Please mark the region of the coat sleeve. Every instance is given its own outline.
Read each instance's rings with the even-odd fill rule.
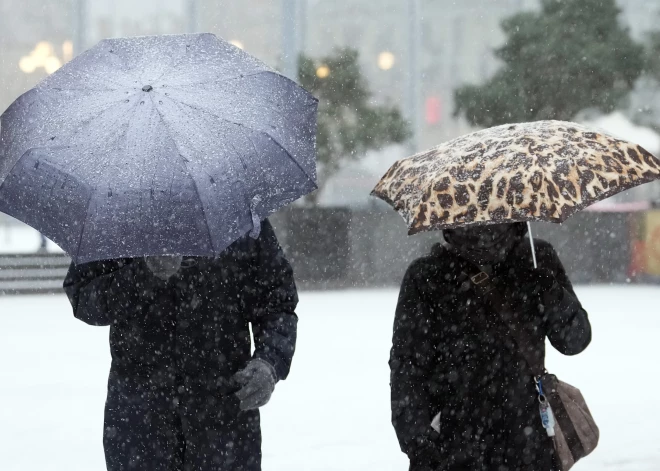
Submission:
[[[135,291],[134,274],[137,262],[126,259],[86,263],[78,265],[71,264],[64,282],[63,288],[72,306],[75,317],[90,325],[103,326],[111,325],[117,317],[128,305],[128,300],[131,292]]]
[[[575,293],[574,289],[556,252],[551,245],[547,244],[543,249],[544,264],[551,269],[562,292],[557,302],[545,307],[544,320],[547,335],[553,347],[563,354],[568,355],[575,355],[585,350],[591,341],[591,327],[587,313],[583,308]]]
[[[432,431],[431,426],[432,418],[427,386],[430,375],[430,366],[432,346],[429,342],[430,317],[428,308],[420,295],[416,280],[421,265],[418,260],[409,267],[402,283],[395,315],[392,344],[389,363],[390,368],[392,421],[402,451],[410,456],[418,447],[423,445]]]
[[[252,286],[248,288],[248,306],[246,306],[247,316],[252,325],[255,344],[254,357],[263,359],[273,365],[280,381],[288,376],[295,349],[298,319],[295,311],[298,301],[297,291],[293,276],[293,271],[278,242],[271,224],[267,220],[262,223],[260,235],[255,244],[256,246],[252,264]]]

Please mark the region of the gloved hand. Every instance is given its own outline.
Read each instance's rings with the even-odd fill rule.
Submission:
[[[528,270],[525,275],[526,281],[534,284],[537,290],[541,301],[546,307],[550,307],[560,302],[564,295],[564,289],[557,281],[552,271],[546,268],[539,267],[539,268]]]
[[[427,471],[434,471],[439,470],[442,462],[442,456],[440,451],[436,445],[428,438],[425,437],[418,440],[415,449],[409,454],[409,458],[414,465],[416,469]]]
[[[249,410],[256,409],[263,406],[268,403],[278,380],[275,368],[269,363],[261,359],[257,358],[250,361],[244,369],[236,373],[231,379],[241,385],[241,389],[235,393],[240,402],[240,410]]]
[[[178,255],[164,255],[162,256],[151,256],[145,257],[146,264],[150,271],[157,277],[165,281],[177,273],[181,266],[183,257]]]

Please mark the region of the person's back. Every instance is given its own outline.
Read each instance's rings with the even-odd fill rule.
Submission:
[[[472,289],[470,278],[474,264],[489,272],[494,283],[519,316],[519,320],[537,336],[537,355],[543,356],[546,335],[556,349],[565,354],[575,354],[587,347],[591,337],[589,322],[551,245],[537,240],[538,271],[533,269],[531,250],[523,241],[520,226],[510,226],[514,243],[501,245],[502,253],[490,258],[477,249],[471,254],[456,240],[448,247],[438,244],[430,255],[414,262],[410,267],[403,282],[396,315],[390,363],[392,375],[392,418],[402,449],[411,458],[411,470],[507,470],[550,471],[555,469],[552,444],[541,423],[534,381],[512,337],[500,334],[502,321],[485,300]]]
[[[108,470],[260,470],[261,440],[258,408],[268,400],[276,381],[287,377],[295,346],[297,318],[294,313],[297,297],[291,269],[278,246],[272,227],[265,221],[259,239],[241,238],[217,258],[186,258],[173,274],[157,277],[158,267],[144,259],[99,262],[72,267],[64,285],[77,317],[90,324],[111,326],[110,340],[112,359],[105,418],[104,443]],[[255,352],[252,361],[249,324],[253,325]]]

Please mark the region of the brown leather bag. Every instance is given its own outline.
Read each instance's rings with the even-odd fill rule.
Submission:
[[[520,322],[516,322],[515,315],[509,305],[505,302],[488,275],[475,265],[468,262],[473,268],[473,273],[468,275],[476,292],[487,300],[489,304],[499,315],[509,335],[513,337],[519,350],[529,367],[535,379],[539,393],[539,401],[548,401],[555,418],[554,435],[553,439],[555,451],[562,471],[569,471],[576,462],[591,453],[597,446],[599,439],[599,430],[580,391],[576,388],[560,380],[546,371],[543,358],[538,360],[529,353],[535,350],[535,341]],[[542,390],[538,388],[538,384],[542,385]]]

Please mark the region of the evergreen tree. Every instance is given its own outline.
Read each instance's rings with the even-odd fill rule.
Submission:
[[[504,62],[502,68],[485,84],[478,86],[469,85],[459,88],[455,93],[455,115],[464,115],[471,124],[486,127],[507,123],[548,119],[571,120],[580,111],[593,107],[607,113],[613,111],[628,94],[644,67],[643,47],[633,42],[627,30],[618,21],[619,10],[613,0],[542,0],[540,12],[518,14],[504,21],[502,27],[507,39],[504,46],[496,50],[496,56]]]
[[[315,59],[302,55],[299,62],[299,83],[320,100],[319,105],[317,141],[317,156],[319,176],[319,189],[323,188],[328,179],[338,170],[342,161],[362,158],[368,150],[381,148],[389,144],[404,142],[410,135],[408,127],[397,107],[388,105],[377,106],[370,103],[371,93],[358,63],[358,51],[346,47],[326,57]],[[308,199],[315,203],[318,191]]]

